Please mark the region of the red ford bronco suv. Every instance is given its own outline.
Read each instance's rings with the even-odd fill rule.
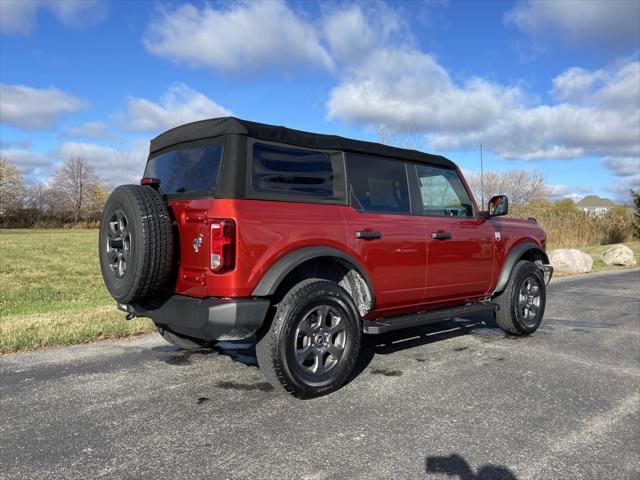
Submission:
[[[310,133],[228,117],[195,122],[166,131],[151,141],[150,153],[141,184],[116,187],[105,205],[99,235],[99,252],[102,274],[108,290],[128,316],[151,317],[163,337],[182,348],[200,347],[221,340],[238,340],[256,336],[257,359],[262,373],[271,383],[299,397],[314,397],[338,389],[349,377],[356,361],[362,334],[376,334],[483,312],[494,312],[498,325],[511,335],[529,335],[539,327],[545,308],[545,287],[553,272],[545,252],[546,235],[534,220],[499,218],[509,210],[507,197],[492,197],[487,211],[480,211],[457,165],[442,156],[334,136]]]

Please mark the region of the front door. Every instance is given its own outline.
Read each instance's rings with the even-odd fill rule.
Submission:
[[[375,313],[396,308],[419,305],[424,297],[426,262],[425,224],[420,216],[412,215],[405,162],[367,156],[347,154],[346,161],[351,206],[344,207],[343,211],[347,225],[350,251],[366,268],[374,288],[376,297]]]
[[[426,289],[424,303],[432,303],[459,300],[481,296],[489,292],[492,276],[494,231],[492,226],[477,214],[469,195],[456,170],[424,165],[415,165],[415,171],[417,176],[427,237],[428,249]]]

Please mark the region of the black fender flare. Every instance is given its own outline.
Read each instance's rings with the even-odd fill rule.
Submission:
[[[252,293],[253,297],[266,297],[274,294],[280,284],[290,272],[303,263],[314,258],[325,257],[333,257],[353,266],[362,277],[366,283],[372,300],[372,306],[375,305],[375,292],[368,274],[362,264],[353,257],[338,249],[324,246],[313,246],[311,247],[304,247],[289,253],[273,264],[262,277]]]
[[[538,245],[534,243],[527,242],[516,245],[509,253],[502,268],[496,287],[493,292],[493,294],[501,292],[506,286],[509,280],[512,271],[516,264],[526,252],[533,250],[540,254],[546,264],[550,263],[548,257],[545,251]]]

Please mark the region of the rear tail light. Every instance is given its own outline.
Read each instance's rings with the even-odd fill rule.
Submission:
[[[210,239],[210,268],[212,272],[221,273],[231,270],[235,267],[235,240],[236,234],[235,221],[230,219],[214,219],[210,225],[211,232]]]

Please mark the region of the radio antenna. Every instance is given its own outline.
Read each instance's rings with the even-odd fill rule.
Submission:
[[[483,147],[481,142],[480,147],[480,157],[481,177],[481,209],[485,208],[484,207],[484,193],[483,172]]]

